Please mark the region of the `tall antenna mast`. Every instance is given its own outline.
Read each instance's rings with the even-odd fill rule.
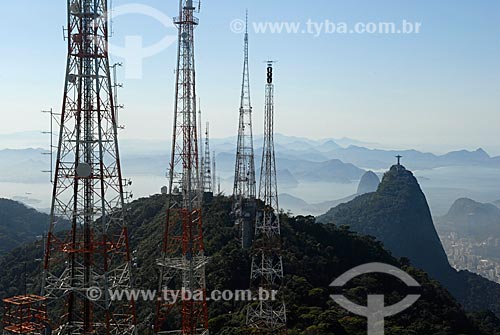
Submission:
[[[201,99],[199,99],[198,110],[198,137],[199,149],[198,147],[199,156],[200,168],[199,166],[200,174],[200,179],[201,189],[204,190],[206,189],[205,184],[204,171],[205,173],[205,167],[203,151],[203,146],[202,125],[202,116],[201,103]]]
[[[234,186],[233,191],[233,213],[235,221],[235,225],[239,228],[242,247],[246,248],[250,247],[252,240],[252,228],[255,221],[256,201],[256,188],[255,165],[253,142],[252,117],[252,109],[250,91],[249,58],[248,10],[246,16],[246,30],[244,40],[244,57],[241,96],[239,115],[239,123],[236,158]]]
[[[110,298],[110,292],[132,290],[132,263],[125,217],[125,200],[118,144],[116,114],[108,54],[108,9],[106,0],[68,0],[68,56],[62,113],[60,119],[59,136],[51,208],[49,233],[46,241],[42,291],[53,311],[51,319],[57,324],[53,334],[137,334],[135,306],[133,301],[115,301]],[[101,294],[92,299],[91,292],[95,287]],[[68,223],[70,227],[65,235],[58,232],[67,230]]]
[[[252,249],[251,290],[255,291],[260,289],[269,290],[280,290],[283,280],[283,264],[281,252],[281,239],[277,182],[275,153],[274,148],[274,101],[273,62],[269,60],[267,68],[267,79],[265,103],[265,116],[264,139],[259,195],[265,206],[257,213],[255,227],[255,238]],[[286,334],[286,308],[283,300],[275,301],[260,301],[257,306],[250,305],[247,312],[247,325],[267,334]]]
[[[215,173],[215,171],[212,171],[211,160],[210,155],[211,157],[210,147],[209,126],[209,122],[206,123],[205,142],[205,146],[204,151],[205,149],[203,171],[204,188],[204,192],[209,193],[215,193],[215,186],[212,181],[212,173]]]
[[[213,151],[212,158],[212,189],[215,194],[216,191],[217,180],[216,159],[216,153],[217,152]]]
[[[159,291],[154,334],[171,334],[194,335],[208,334],[208,312],[206,298],[205,267],[207,260],[204,253],[202,222],[202,193],[200,179],[197,121],[194,42],[194,31],[200,20],[193,16],[196,9],[192,0],[179,0],[179,16],[173,20],[178,28],[178,60],[177,67],[173,135],[169,179],[167,207],[162,253],[157,262],[160,267]],[[170,301],[161,294],[166,290],[175,290],[188,292],[196,298],[179,301]]]

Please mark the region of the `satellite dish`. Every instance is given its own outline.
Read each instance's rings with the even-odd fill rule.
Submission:
[[[82,178],[86,178],[90,177],[92,173],[92,169],[90,165],[87,163],[82,162],[80,163],[79,163],[76,169],[77,176]]]
[[[77,1],[75,1],[71,4],[70,9],[71,13],[74,14],[78,14],[80,11],[80,7]]]

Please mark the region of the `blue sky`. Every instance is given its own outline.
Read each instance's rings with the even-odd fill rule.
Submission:
[[[207,0],[202,3],[199,27],[196,32],[198,93],[201,98],[205,118],[211,121],[213,138],[236,135],[242,62],[242,35],[231,32],[230,23],[234,20],[244,18],[245,8],[249,9],[251,22],[323,22],[327,20],[353,25],[358,22],[400,22],[404,20],[422,23],[421,33],[408,35],[360,34],[323,34],[317,37],[309,34],[259,34],[251,31],[250,42],[252,95],[255,114],[255,133],[262,133],[263,100],[265,80],[265,59],[276,59],[276,131],[290,135],[320,138],[345,136],[396,148],[409,147],[437,152],[462,148],[473,149],[480,146],[500,155],[500,2],[493,0],[467,1],[463,0],[419,1],[385,0],[321,0],[317,1]],[[38,111],[48,108],[60,109],[65,68],[66,49],[62,30],[66,17],[66,0],[39,1],[30,0],[1,3],[0,38],[0,72],[1,112],[0,133],[45,129],[49,120]],[[172,46],[145,60],[142,79],[124,78],[124,73],[119,73],[124,86],[120,93],[120,102],[126,106],[120,118],[127,128],[120,135],[125,138],[170,138],[172,127],[173,94],[176,47]],[[175,32],[149,17],[137,14],[117,17],[114,21],[115,34],[110,41],[115,45],[124,45],[126,35],[141,35],[145,45],[150,45]],[[114,0],[112,5],[143,4],[159,10],[170,17],[177,15],[178,0]],[[112,61],[124,61],[115,57]]]

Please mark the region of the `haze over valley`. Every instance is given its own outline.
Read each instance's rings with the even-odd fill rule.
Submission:
[[[335,203],[356,194],[359,182],[364,171],[373,171],[380,177],[396,160],[395,156],[401,153],[403,164],[414,172],[428,199],[434,217],[445,215],[456,199],[466,197],[482,202],[492,202],[500,199],[500,157],[491,157],[482,149],[472,151],[460,150],[442,155],[421,152],[414,150],[388,150],[376,149],[377,145],[348,139],[335,139],[313,140],[282,135],[276,135],[276,147],[281,207],[295,214],[323,214]],[[41,172],[50,170],[50,160],[47,151],[49,138],[38,131],[20,134],[0,135],[2,142],[0,149],[0,196],[20,201],[41,210],[46,210],[49,206],[51,186],[49,173]],[[147,140],[122,140],[121,145],[124,176],[133,182],[129,189],[136,198],[158,193],[166,181],[165,173],[170,149],[168,142]],[[217,173],[221,180],[221,191],[228,196],[232,194],[235,156],[234,147],[236,138],[212,139],[211,147],[217,154]],[[259,180],[262,140],[262,136],[256,136],[255,147],[257,167],[257,180]],[[3,147],[7,143],[10,148]]]

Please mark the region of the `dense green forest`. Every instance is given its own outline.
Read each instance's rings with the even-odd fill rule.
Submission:
[[[366,319],[352,314],[336,305],[328,296],[332,293],[328,285],[338,276],[358,265],[374,262],[383,262],[403,268],[422,284],[421,299],[407,311],[386,320],[386,334],[438,335],[494,335],[500,321],[492,314],[486,312],[468,316],[452,296],[436,281],[430,279],[426,273],[411,266],[407,259],[396,259],[373,238],[358,235],[344,227],[316,223],[313,217],[293,217],[282,214],[282,227],[285,273],[286,273],[284,294],[287,306],[289,335],[342,335],[366,335]],[[212,203],[206,205],[204,216],[206,251],[210,259],[207,268],[207,289],[247,289],[250,266],[249,252],[241,250],[236,237],[237,233],[229,216],[231,206],[230,199],[223,197],[215,197]],[[128,211],[132,248],[137,251],[136,287],[157,289],[157,269],[155,263],[161,240],[165,197],[159,195],[134,201]],[[18,248],[0,260],[2,272],[0,283],[0,295],[5,296],[23,292],[23,263],[27,261],[29,290],[36,292],[39,288],[40,263],[33,260],[40,257],[42,248],[39,242]],[[397,303],[408,294],[406,287],[394,278],[383,275],[366,275],[352,280],[343,292],[346,296],[360,304],[366,304],[367,294],[385,294],[387,304]],[[209,303],[210,315],[210,329],[212,334],[250,334],[243,327],[245,304],[232,302]],[[153,307],[145,303],[138,303],[139,318],[142,322],[140,334],[147,334],[151,324]]]
[[[0,256],[16,247],[24,243],[33,241],[47,230],[49,221],[48,215],[41,213],[18,202],[6,199],[0,199]]]

